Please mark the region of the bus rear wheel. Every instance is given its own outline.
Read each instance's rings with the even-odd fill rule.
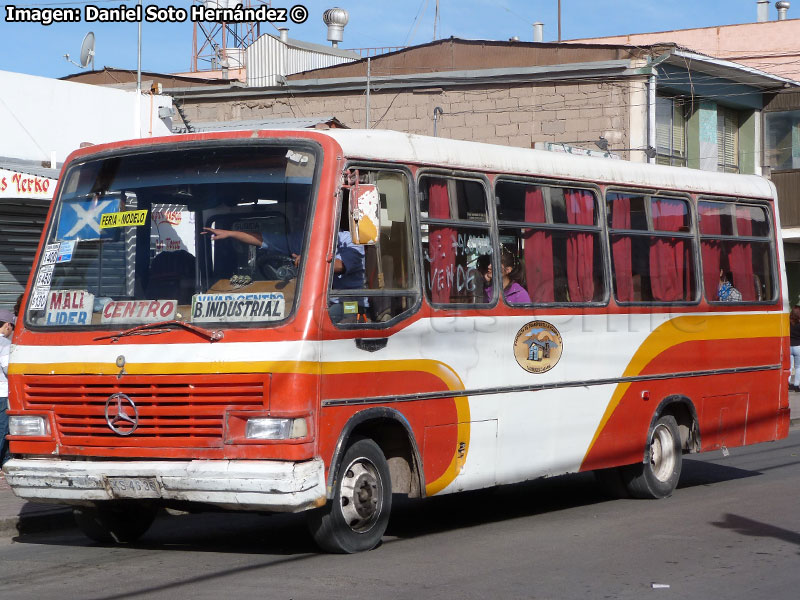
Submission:
[[[391,506],[391,483],[388,464],[379,446],[370,439],[360,438],[352,443],[345,453],[336,474],[333,499],[323,507],[310,512],[308,518],[309,529],[316,543],[325,551],[336,553],[352,553],[370,550],[378,545],[387,527]]]
[[[94,504],[90,506],[78,506],[73,511],[74,519],[79,529],[89,538],[100,543],[130,543],[139,539],[151,526],[157,514],[157,508],[139,504],[108,502]]]
[[[674,417],[670,415],[663,415],[657,420],[649,436],[646,451],[647,460],[642,463],[623,467],[621,471],[622,478],[626,485],[628,492],[635,498],[650,498],[654,499],[663,498],[671,495],[678,483],[680,476],[682,464],[682,453],[680,433],[677,423]]]

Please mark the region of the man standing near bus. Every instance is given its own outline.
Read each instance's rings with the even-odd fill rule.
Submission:
[[[9,389],[7,375],[11,342],[16,318],[10,311],[4,309],[0,309],[0,437],[0,467],[8,459],[8,444],[6,437],[8,434],[8,416],[7,414]]]

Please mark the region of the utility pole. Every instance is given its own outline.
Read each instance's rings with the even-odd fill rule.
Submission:
[[[367,73],[366,96],[366,113],[365,117],[366,123],[366,129],[370,129],[370,81],[371,71],[370,56],[367,59]]]
[[[558,0],[558,41],[561,42],[562,40],[562,36],[561,15],[561,0]]]
[[[437,26],[439,19],[439,0],[436,0],[435,5],[434,29],[433,34],[433,40],[435,41],[437,38]]]

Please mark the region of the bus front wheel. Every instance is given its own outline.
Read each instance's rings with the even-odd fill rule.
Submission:
[[[80,506],[75,508],[73,512],[75,521],[79,529],[89,538],[100,543],[131,543],[140,538],[149,528],[155,519],[157,512],[156,508],[140,504],[114,503],[98,503],[91,506]]]
[[[308,518],[309,529],[317,544],[325,551],[337,553],[352,553],[370,550],[378,545],[387,527],[391,505],[391,483],[388,465],[383,453],[377,444],[370,439],[360,438],[353,442],[344,454],[335,478],[333,498],[323,507],[310,512]]]
[[[663,498],[671,495],[678,483],[680,477],[682,462],[681,440],[678,426],[674,417],[670,415],[663,415],[656,422],[649,436],[646,451],[647,458],[644,462],[622,468],[621,475],[630,494],[636,498]]]

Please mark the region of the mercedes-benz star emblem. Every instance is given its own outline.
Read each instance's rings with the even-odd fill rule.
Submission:
[[[138,410],[134,402],[128,395],[121,393],[117,393],[110,396],[106,402],[105,407],[105,418],[109,428],[117,434],[123,436],[131,435],[137,428],[139,423],[139,417]],[[132,415],[127,411],[132,410]]]

